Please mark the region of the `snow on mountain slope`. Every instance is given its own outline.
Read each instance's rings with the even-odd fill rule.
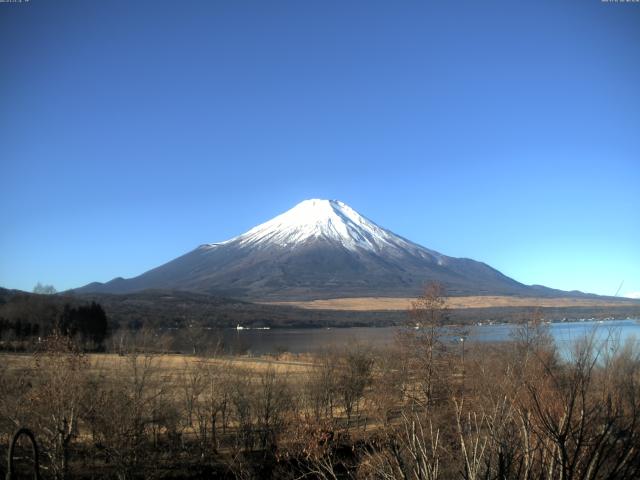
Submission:
[[[383,228],[361,215],[349,206],[337,200],[311,199],[303,201],[287,211],[235,238],[219,243],[204,245],[203,248],[215,248],[221,245],[234,243],[246,247],[266,248],[273,246],[292,249],[318,239],[338,243],[348,250],[355,251],[360,249],[375,252],[394,250],[410,250],[413,254],[425,253],[432,257],[444,258],[444,256],[413,243]]]
[[[524,295],[532,289],[523,285],[485,264],[469,259],[449,257],[409,241],[376,224],[340,201],[312,199],[303,201],[291,209],[227,241],[203,245],[173,260],[133,278],[127,279],[118,278],[104,284],[94,283],[81,288],[79,292],[125,293],[151,289],[171,289],[222,294],[250,299],[279,299],[283,300],[373,296],[412,296],[418,294],[427,281],[439,281],[451,295]]]

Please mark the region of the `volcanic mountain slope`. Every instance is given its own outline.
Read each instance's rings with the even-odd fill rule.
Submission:
[[[449,295],[513,295],[558,296],[568,293],[537,286],[525,286],[485,264],[470,259],[449,257],[411,242],[379,226],[340,201],[312,199],[304,201],[288,211],[236,237],[221,243],[205,244],[180,257],[131,279],[118,278],[106,283],[93,283],[76,290],[80,292],[126,293],[150,289],[172,289],[229,295],[257,300],[284,300],[379,296],[413,296],[419,293],[425,283],[431,280],[441,282]]]

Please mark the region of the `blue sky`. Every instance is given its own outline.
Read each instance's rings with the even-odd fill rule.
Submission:
[[[624,279],[623,294],[640,290],[640,5],[587,1],[484,2],[144,1],[85,2],[32,0],[25,3],[0,3],[0,286],[30,290],[39,281],[64,289],[119,276],[134,276],[205,243],[230,238],[308,198],[338,198],[390,230],[442,253],[481,260],[522,282],[613,295]]]

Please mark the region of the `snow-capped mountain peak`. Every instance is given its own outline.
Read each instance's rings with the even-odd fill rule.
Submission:
[[[80,290],[87,292],[124,293],[150,289],[195,291],[254,299],[306,299],[375,296],[413,296],[419,293],[427,281],[440,281],[450,293],[455,295],[502,294],[524,295],[532,290],[484,264],[473,260],[448,257],[403,238],[369,220],[344,203],[334,200],[311,199],[303,201],[291,209],[241,235],[221,243],[203,245],[162,265],[131,279],[115,279],[104,284],[91,284]]]
[[[289,210],[264,223],[257,226],[243,234],[224,243],[237,243],[243,246],[270,246],[274,245],[291,248],[304,244],[311,240],[317,239],[340,243],[344,247],[350,250],[356,250],[361,249],[375,251],[391,248],[395,249],[402,248],[415,247],[415,245],[397,236],[366,218],[344,203],[337,200],[310,199],[301,202]]]

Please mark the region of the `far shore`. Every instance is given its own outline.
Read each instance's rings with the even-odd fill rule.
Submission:
[[[589,298],[572,298],[568,297],[556,298],[528,297],[502,296],[462,296],[458,297],[446,297],[446,307],[452,309],[507,307],[529,307],[533,308],[558,307],[602,307],[635,306],[640,305],[640,301],[632,299],[622,298],[617,299],[607,298],[603,299]],[[342,298],[304,301],[287,301],[259,302],[264,304],[273,305],[293,306],[313,310],[366,311],[399,311],[411,309],[411,303],[416,298],[399,297],[395,298],[387,297],[353,297],[351,298]]]

